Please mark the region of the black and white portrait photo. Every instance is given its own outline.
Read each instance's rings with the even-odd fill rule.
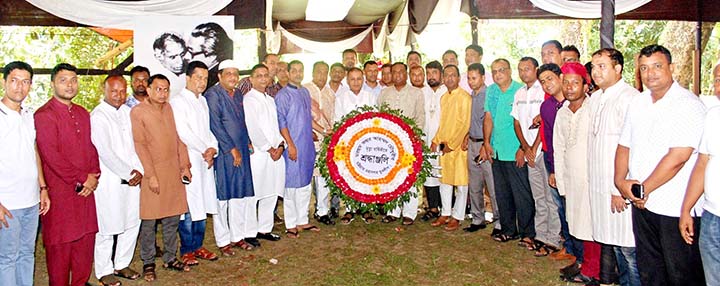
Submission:
[[[192,61],[201,61],[209,67],[209,74],[208,87],[214,85],[217,81],[218,64],[224,60],[233,58],[233,41],[231,37],[234,27],[234,16],[226,16],[189,17],[184,16],[164,16],[160,17],[143,17],[138,19],[134,35],[135,55],[135,63],[149,68],[152,74],[159,73],[166,75],[171,81],[171,94],[177,94],[185,85],[184,71],[188,63]]]

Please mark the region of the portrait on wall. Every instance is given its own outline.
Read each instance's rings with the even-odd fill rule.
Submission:
[[[185,85],[185,69],[188,63],[194,61],[200,61],[206,64],[209,69],[208,88],[217,82],[217,71],[219,63],[226,59],[233,59],[233,46],[232,35],[234,31],[234,16],[159,16],[155,17],[139,17],[136,22],[136,27],[134,31],[134,64],[148,67],[152,74],[160,73],[170,78],[171,90],[172,95],[179,93]]]

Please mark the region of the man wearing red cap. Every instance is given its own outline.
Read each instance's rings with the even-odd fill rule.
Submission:
[[[562,88],[565,101],[562,107],[558,110],[553,133],[553,145],[554,149],[556,186],[560,192],[565,194],[566,202],[566,216],[570,234],[575,238],[583,241],[583,252],[581,272],[573,277],[564,277],[573,282],[589,283],[599,278],[600,245],[592,240],[592,222],[589,203],[587,150],[589,126],[589,109],[586,104],[586,94],[590,80],[584,66],[576,62],[567,62],[562,67]]]

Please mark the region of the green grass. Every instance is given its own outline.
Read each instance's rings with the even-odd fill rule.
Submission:
[[[367,225],[357,218],[351,225],[321,226],[322,232],[302,232],[299,239],[284,238],[278,242],[262,242],[262,248],[250,252],[238,250],[238,255],[213,262],[203,261],[189,273],[170,272],[158,267],[158,280],[152,283],[122,280],[125,285],[384,285],[567,285],[559,280],[558,269],[565,263],[533,257],[532,253],[516,245],[516,241],[497,243],[488,236],[491,230],[487,229],[470,234],[460,230],[450,233],[420,221],[409,227],[403,227],[398,223],[388,224],[376,223]],[[35,285],[47,285],[47,275],[42,243],[38,242],[36,265]],[[212,224],[209,220],[205,246],[212,251],[217,251],[212,236]],[[132,266],[137,271],[142,270],[137,251]],[[269,262],[271,258],[278,259],[277,265]],[[276,225],[277,232],[283,229],[283,225]],[[93,276],[90,281],[97,285],[97,280]]]

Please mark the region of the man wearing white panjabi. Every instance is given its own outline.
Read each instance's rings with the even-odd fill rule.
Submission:
[[[348,88],[339,92],[335,100],[334,112],[335,114],[334,121],[339,122],[343,117],[359,107],[366,106],[375,106],[377,101],[373,95],[367,91],[362,90],[363,78],[363,71],[356,67],[352,67],[347,72],[347,78]],[[354,210],[352,210],[346,206],[346,211],[341,219],[341,223],[348,224],[354,220]],[[374,222],[374,218],[370,212],[364,212],[361,217],[366,223],[370,223]]]
[[[172,107],[178,135],[183,143],[187,146],[193,179],[186,187],[188,210],[184,215],[179,224],[179,231],[181,242],[180,252],[184,263],[188,265],[198,265],[196,258],[208,260],[216,260],[218,256],[203,247],[206,225],[207,214],[218,214],[215,178],[213,166],[214,159],[217,155],[218,142],[210,129],[209,109],[205,97],[201,95],[205,90],[207,86],[209,72],[207,66],[199,61],[194,61],[188,64],[186,71],[186,86],[179,94],[170,99],[170,103]]]
[[[626,112],[631,100],[640,93],[622,79],[622,72],[624,59],[622,53],[614,49],[601,49],[592,54],[592,78],[600,89],[593,94],[588,100],[590,124],[588,143],[588,171],[590,202],[593,225],[593,237],[595,241],[612,246],[617,259],[621,285],[640,285],[640,279],[637,269],[631,210],[627,209],[626,202],[614,184],[614,175],[615,153],[625,119]]]
[[[257,247],[261,246],[255,237],[272,241],[280,240],[280,236],[271,232],[274,224],[273,212],[278,196],[282,196],[285,186],[285,163],[282,159],[282,155],[285,149],[285,143],[280,133],[276,106],[273,98],[263,91],[271,80],[266,66],[260,64],[253,67],[250,78],[253,88],[244,95],[243,101],[249,137],[254,151],[250,156],[250,160],[252,171],[252,179],[255,191],[255,200],[246,200],[250,205],[245,208],[246,212],[245,241]]]
[[[116,285],[120,282],[114,275],[134,280],[140,276],[137,272],[129,268],[133,255],[140,227],[139,206],[139,190],[138,186],[142,178],[142,166],[135,152],[130,119],[130,108],[125,105],[127,84],[124,78],[120,75],[110,75],[105,79],[104,86],[105,99],[91,112],[91,139],[97,150],[100,161],[100,167],[102,174],[95,192],[95,200],[99,230],[95,237],[94,258],[95,276],[106,285]],[[117,234],[117,245],[115,249],[114,262],[111,258],[113,251],[113,238]]]

